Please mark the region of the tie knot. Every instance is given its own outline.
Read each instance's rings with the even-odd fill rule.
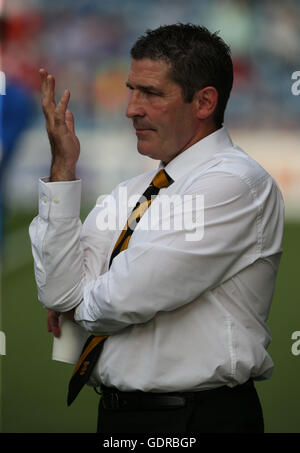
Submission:
[[[173,183],[173,182],[172,178],[167,174],[167,172],[163,169],[159,171],[153,179],[151,183],[153,185],[157,188],[160,189],[168,186]]]

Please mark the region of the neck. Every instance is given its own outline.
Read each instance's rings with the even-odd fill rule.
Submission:
[[[208,124],[208,125],[197,132],[188,142],[180,151],[169,160],[165,161],[161,161],[164,166],[166,165],[172,160],[180,154],[201,140],[219,129],[219,127],[216,127],[215,124]]]

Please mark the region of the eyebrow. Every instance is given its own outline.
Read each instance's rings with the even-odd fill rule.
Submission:
[[[144,92],[153,92],[157,94],[161,95],[164,93],[156,87],[149,85],[150,86],[136,85],[138,86],[134,87],[140,90]],[[130,89],[134,89],[134,88],[128,81],[126,82],[126,86]]]

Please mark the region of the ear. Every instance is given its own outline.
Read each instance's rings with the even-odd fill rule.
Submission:
[[[207,119],[209,117],[213,114],[217,106],[218,100],[218,92],[216,88],[212,86],[208,86],[200,90],[195,93],[194,100],[196,104],[197,114],[197,118],[201,120]]]

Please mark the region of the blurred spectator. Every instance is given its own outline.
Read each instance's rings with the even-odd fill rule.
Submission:
[[[16,151],[17,143],[23,132],[28,126],[34,114],[35,106],[33,95],[33,90],[35,89],[34,78],[30,74],[30,64],[24,67],[20,61],[10,64],[10,60],[6,58],[8,48],[15,45],[18,40],[23,36],[24,30],[22,26],[26,29],[26,21],[23,21],[19,15],[16,20],[10,21],[2,17],[1,22],[2,66],[0,69],[4,72],[6,81],[5,88],[5,94],[0,96],[0,145],[1,149],[0,164],[0,247],[2,252],[3,221],[5,208],[5,172],[13,158]],[[29,26],[26,36],[32,33],[31,27]],[[30,20],[29,23],[36,23]],[[19,71],[16,70],[19,64]],[[8,67],[5,65],[8,61]]]
[[[101,2],[90,0],[26,0],[8,0],[6,4],[6,16],[8,20],[7,41],[2,55],[7,74],[30,88],[38,102],[39,79],[37,70],[42,66],[56,75],[58,96],[66,87],[72,91],[71,106],[79,122],[92,122],[101,112],[101,124],[106,128],[113,110],[115,117],[123,115],[124,91],[119,87],[124,73],[119,69],[129,58],[130,43],[144,30],[169,22],[195,22],[206,26],[213,31],[220,30],[220,35],[231,45],[235,69],[234,95],[231,100],[229,112],[231,124],[238,126],[251,123],[255,127],[270,126],[270,116],[282,115],[282,104],[286,106],[283,118],[285,126],[294,125],[295,100],[287,90],[291,73],[298,68],[298,46],[300,34],[300,4],[298,0],[276,1],[225,0],[221,2],[216,0],[187,0],[183,3],[179,0],[137,0]],[[112,83],[105,78],[106,64],[110,65]],[[104,82],[103,87],[99,88],[100,81]],[[261,108],[256,108],[257,102]]]

